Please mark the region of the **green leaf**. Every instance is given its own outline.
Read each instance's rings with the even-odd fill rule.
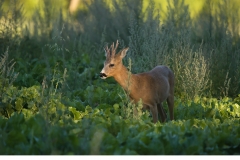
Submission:
[[[77,111],[76,108],[72,107],[69,107],[69,112],[70,110],[74,117],[74,120],[78,120],[82,119],[83,115],[83,114],[80,113],[82,112]]]
[[[18,97],[15,103],[15,108],[17,111],[21,111],[23,107],[23,99],[19,97],[19,99]]]

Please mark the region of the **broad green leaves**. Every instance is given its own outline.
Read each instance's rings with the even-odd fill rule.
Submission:
[[[226,120],[224,119],[235,118],[240,118],[240,109],[239,102],[236,101],[226,97],[221,100],[219,100],[215,98],[208,98],[202,97],[204,98],[198,98],[198,99],[191,102],[185,103],[178,99],[175,103],[175,114],[177,119],[186,119],[193,118],[206,119],[204,118],[211,119],[219,119],[222,121]]]
[[[173,155],[212,154],[240,154],[240,122],[239,117],[240,113],[239,98],[233,99],[227,97],[220,100],[213,98],[196,98],[192,101],[186,103],[177,98],[175,100],[175,121],[153,124],[149,112],[143,112],[138,116],[132,116],[132,107],[137,107],[141,105],[136,106],[122,102],[114,103],[110,100],[115,91],[110,91],[110,86],[104,88],[104,84],[97,87],[93,86],[87,86],[85,90],[73,93],[73,98],[63,97],[57,93],[47,98],[42,95],[42,89],[38,86],[18,89],[14,87],[9,87],[3,95],[1,105],[0,133],[1,133],[0,154],[101,154],[110,155],[115,154],[119,155],[128,154],[152,155],[167,154]],[[84,101],[74,99],[78,93]],[[89,101],[94,106],[86,105]],[[109,104],[105,103],[109,100]]]
[[[94,109],[88,106],[84,111],[77,111],[74,107],[69,107],[69,110],[72,115],[72,121],[65,121],[64,125],[59,125],[60,123],[56,122],[51,124],[42,116],[38,114],[27,119],[23,114],[15,114],[9,119],[0,119],[0,129],[2,138],[0,146],[6,146],[1,148],[1,154],[106,154],[116,154],[120,155],[124,154],[133,155],[131,154],[151,155],[166,154],[177,155],[182,154],[186,155],[199,154],[239,154],[240,145],[240,123],[239,119],[228,118],[222,121],[213,118],[205,119],[198,119],[194,118],[172,121],[167,122],[163,124],[143,123],[138,120],[133,118],[129,119],[124,119],[114,111],[98,109]],[[116,105],[114,105],[117,110]]]

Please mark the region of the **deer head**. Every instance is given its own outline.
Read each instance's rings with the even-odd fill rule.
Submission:
[[[120,72],[122,65],[123,67],[122,60],[126,55],[127,50],[128,52],[128,48],[123,49],[117,54],[115,54],[119,43],[118,44],[118,39],[114,47],[114,42],[109,49],[107,45],[104,49],[105,51],[106,61],[104,62],[104,66],[101,72],[100,73],[100,77],[103,79],[107,79],[105,78],[110,77],[114,76],[119,70]]]

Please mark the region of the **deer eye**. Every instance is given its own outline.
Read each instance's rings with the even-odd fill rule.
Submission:
[[[109,66],[110,68],[114,66],[114,64],[110,64]]]

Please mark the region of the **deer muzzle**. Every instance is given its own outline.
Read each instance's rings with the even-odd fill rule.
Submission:
[[[99,75],[101,79],[106,79],[107,77],[107,75],[106,74],[101,72]]]

